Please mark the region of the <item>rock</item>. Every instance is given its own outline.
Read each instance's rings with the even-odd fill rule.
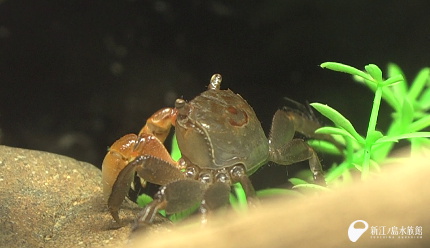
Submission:
[[[0,146],[0,246],[5,247],[84,247],[117,246],[126,243],[130,232],[130,225],[138,211],[137,206],[126,201],[121,211],[121,217],[127,225],[121,228],[114,222],[107,209],[103,196],[101,186],[101,171],[93,165],[63,156],[45,152]]]

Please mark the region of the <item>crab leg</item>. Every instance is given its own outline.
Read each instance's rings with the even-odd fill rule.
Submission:
[[[322,167],[317,156],[315,152],[304,140],[298,139],[292,139],[289,143],[282,147],[271,151],[271,161],[283,165],[288,165],[307,160],[309,160],[309,165],[310,169],[313,174],[314,180],[317,184],[325,185],[325,182],[323,174]]]
[[[152,223],[157,211],[161,209],[165,209],[168,214],[176,213],[190,208],[202,201],[204,194],[206,186],[204,183],[191,179],[183,178],[176,181],[171,182],[162,187],[152,202],[148,204],[140,214],[137,220],[137,225],[144,223],[148,224]]]
[[[255,190],[249,178],[246,174],[245,170],[242,166],[238,165],[237,165],[232,167],[231,172],[232,181],[235,182],[239,182],[244,190],[249,203],[252,205],[258,205],[258,199],[257,199]]]
[[[219,208],[227,204],[229,200],[229,194],[231,190],[230,185],[226,183],[220,182],[219,181],[209,185],[209,186],[204,195],[205,205],[208,210],[214,210]]]
[[[139,215],[134,229],[138,229],[141,224],[149,224],[153,222],[155,216],[160,209],[164,209],[167,214],[177,213],[188,209],[201,202],[200,210],[202,214],[202,221],[206,220],[208,212],[214,210],[227,204],[229,199],[230,186],[226,183],[218,182],[208,185],[200,181],[185,178],[167,184],[160,189],[155,198],[151,203],[149,203]]]
[[[314,124],[308,124],[304,122],[303,117],[292,112],[286,112],[279,109],[275,114],[273,119],[271,132],[269,139],[269,147],[270,161],[283,165],[288,165],[305,160],[309,160],[309,167],[313,174],[314,180],[317,183],[321,185],[325,185],[325,182],[321,164],[314,150],[302,139],[293,139],[295,131],[310,135],[310,133],[318,127]]]

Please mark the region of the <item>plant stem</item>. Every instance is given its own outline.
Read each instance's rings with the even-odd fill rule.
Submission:
[[[364,152],[364,157],[361,177],[363,181],[364,180],[368,178],[369,172],[370,160],[371,154],[371,150],[374,143],[373,139],[369,140],[370,137],[375,130],[376,128],[377,120],[381,101],[382,93],[382,87],[384,86],[380,86],[379,82],[377,82],[377,88],[376,90],[371,113],[366,137],[366,142]]]

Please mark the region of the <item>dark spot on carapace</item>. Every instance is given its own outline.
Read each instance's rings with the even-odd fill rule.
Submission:
[[[241,126],[245,125],[248,121],[248,116],[245,111],[238,109],[232,106],[230,106],[226,109],[229,114],[228,117],[229,123],[233,126]]]
[[[238,113],[237,109],[235,107],[231,106],[230,105],[227,109],[228,112],[235,115],[236,114]]]

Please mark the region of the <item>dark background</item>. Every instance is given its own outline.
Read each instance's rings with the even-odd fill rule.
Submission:
[[[212,74],[221,73],[223,77],[222,88],[230,88],[244,97],[254,108],[264,127],[268,131],[273,113],[283,104],[282,98],[286,96],[301,102],[320,102],[329,104],[349,118],[362,134],[365,130],[373,95],[365,88],[353,82],[349,76],[322,69],[317,65],[326,61],[338,61],[362,68],[367,64],[374,63],[385,69],[388,62],[399,63],[411,80],[421,68],[430,65],[430,18],[428,1],[347,1],[343,0],[323,1],[290,0],[266,1],[237,1],[223,0],[201,1],[151,0],[147,1],[129,0],[118,1],[98,0],[67,1],[55,0],[0,0],[0,114],[1,144],[48,151],[67,155],[100,166],[107,147],[124,134],[138,131],[152,113],[163,107],[173,105],[175,98],[180,97],[190,100],[205,89]],[[380,129],[389,119],[388,112],[381,112]],[[389,109],[384,104],[382,111]]]

